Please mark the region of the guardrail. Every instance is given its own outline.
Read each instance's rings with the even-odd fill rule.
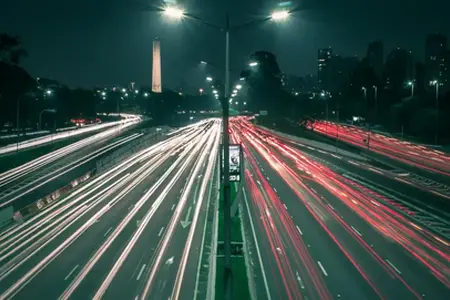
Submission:
[[[150,128],[142,130],[141,133],[143,136],[129,143],[125,146],[117,150],[111,154],[96,162],[96,168],[99,173],[100,172],[111,167],[116,164],[135,153],[136,153],[144,148],[148,147],[155,143],[160,141],[165,138],[165,133],[168,133],[170,129],[171,128],[166,126],[155,128]]]
[[[40,199],[31,204],[28,205],[18,210],[13,214],[13,219],[18,222],[24,221],[22,220],[27,217],[38,213],[57,201],[62,197],[66,195],[77,186],[82,183],[88,180],[96,174],[96,170],[94,169],[82,176],[76,179],[71,181],[70,183]]]

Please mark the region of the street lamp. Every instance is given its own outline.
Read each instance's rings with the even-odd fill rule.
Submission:
[[[373,85],[374,92],[375,108],[375,119],[377,119],[378,103],[378,87],[375,85]]]
[[[369,108],[367,100],[367,89],[366,87],[362,87],[362,89],[364,93],[364,99],[366,106],[366,116],[367,132],[367,149],[370,150],[370,126],[368,121],[369,117],[368,118],[369,112]]]
[[[164,15],[170,18],[175,19],[180,19],[184,16],[184,12],[182,9],[175,7],[166,7],[163,12]]]
[[[144,94],[144,97],[148,97],[149,95],[146,91]]]
[[[217,90],[213,90],[214,95],[215,94],[218,94],[218,91]]]
[[[121,91],[124,93],[126,92],[126,89],[124,88],[123,87]]]
[[[434,81],[430,81],[430,85],[434,85],[435,87],[436,110],[437,112],[435,134],[435,144],[437,145],[439,141],[439,114],[439,81],[437,80],[432,80]]]
[[[287,11],[276,11],[271,14],[271,19],[274,21],[279,21],[286,20],[289,16],[289,12]]]
[[[258,65],[258,62],[250,62],[249,65],[250,67],[254,67]]]
[[[411,97],[415,96],[414,95],[414,85],[415,87],[414,81],[410,81],[406,84],[411,87]]]
[[[213,78],[209,76],[207,78],[206,76],[206,80],[209,82],[212,82],[213,80]]]
[[[231,204],[230,193],[231,191],[229,173],[229,102],[225,100],[230,97],[230,59],[230,32],[236,32],[237,30],[271,20],[281,20],[286,19],[286,12],[278,13],[245,23],[238,26],[230,26],[230,20],[228,12],[225,16],[225,26],[219,26],[211,23],[197,16],[185,12],[179,8],[171,7],[164,9],[164,14],[169,17],[179,19],[185,16],[203,23],[224,33],[225,33],[225,90],[222,105],[223,115],[222,142],[224,167],[223,177],[224,207],[224,225],[225,229],[224,240],[225,268],[225,273],[224,275],[226,284],[225,293],[225,299],[231,299],[231,277],[232,273],[231,269]],[[250,62],[250,67],[258,66],[258,62]]]
[[[238,84],[236,86],[237,91],[238,89],[239,91],[242,87],[242,85]]]
[[[52,90],[46,90],[46,94],[49,95],[53,94],[52,93]]]

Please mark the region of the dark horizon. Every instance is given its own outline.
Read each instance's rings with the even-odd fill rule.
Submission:
[[[134,81],[141,85],[151,85],[151,43],[154,37],[160,37],[162,50],[162,74],[163,86],[175,88],[183,81],[190,86],[200,86],[206,72],[199,68],[197,62],[204,60],[223,66],[223,38],[220,33],[194,21],[186,20],[179,23],[169,22],[157,13],[141,12],[133,5],[123,0],[105,1],[101,0],[94,2],[85,0],[62,4],[55,0],[48,0],[39,3],[29,0],[17,0],[0,10],[0,26],[5,33],[20,36],[29,56],[21,63],[32,75],[55,79],[71,87],[119,84]],[[238,33],[231,40],[231,69],[242,69],[249,54],[257,50],[268,50],[276,55],[281,69],[284,73],[302,76],[308,73],[316,73],[317,49],[331,46],[334,53],[344,56],[356,55],[360,58],[365,56],[368,43],[378,39],[383,41],[385,56],[397,46],[411,50],[415,60],[423,61],[426,36],[438,32],[450,37],[450,26],[445,14],[450,5],[442,0],[419,1],[412,0],[406,5],[385,0],[360,2],[355,0],[341,1],[339,5],[329,0],[317,1],[303,1],[303,6],[308,8],[292,17],[287,24],[267,24]],[[271,12],[277,1],[265,1],[258,5],[256,1],[248,1],[244,4],[232,0],[229,7],[239,7],[239,11],[230,9],[231,21],[236,24]],[[216,23],[221,23],[226,8],[225,4],[207,0],[197,2],[184,0],[186,9]],[[211,69],[209,73],[216,73],[220,76],[220,70]]]

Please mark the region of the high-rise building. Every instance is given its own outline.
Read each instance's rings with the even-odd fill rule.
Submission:
[[[447,38],[440,34],[432,34],[427,37],[426,41],[425,50],[425,59],[426,77],[427,81],[438,80],[442,86],[444,82],[445,72],[446,63],[445,58],[447,54]]]
[[[381,78],[383,72],[384,56],[383,44],[381,41],[377,40],[369,44],[367,50],[367,61],[370,67],[372,67],[374,71],[378,78]]]
[[[161,58],[160,41],[156,38],[153,42],[153,54],[152,75],[152,92],[158,93],[162,93],[161,78]]]
[[[332,51],[331,46],[327,48],[319,49],[318,52],[318,65],[317,78],[318,88],[322,90],[328,90],[330,87],[331,82],[332,78],[331,61],[332,55]]]
[[[386,65],[384,74],[385,76],[385,88],[391,90],[395,91],[402,94],[405,89],[405,84],[409,81],[414,79],[414,63],[411,51],[407,50],[398,47],[390,52],[386,60]]]
[[[344,84],[348,82],[350,78],[351,73],[356,67],[359,61],[356,56],[350,57],[343,57],[337,54],[332,56],[329,64],[330,72],[330,82],[327,91],[334,93],[340,91]]]

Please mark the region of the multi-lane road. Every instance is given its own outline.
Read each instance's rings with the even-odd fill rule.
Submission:
[[[232,140],[243,145],[245,165],[240,204],[251,292],[258,299],[448,299],[450,288],[450,217],[446,195],[429,189],[426,183],[372,162],[361,156],[290,138],[254,126],[244,118],[234,118],[231,123]],[[0,232],[0,299],[56,299],[206,299],[208,290],[214,289],[214,278],[209,277],[210,256],[217,252],[213,250],[219,182],[218,158],[221,127],[220,120],[210,119],[168,133],[165,139],[132,155],[98,174],[38,214]],[[218,298],[223,291],[215,291]]]
[[[322,121],[316,121],[312,126],[314,131],[340,140],[359,147],[368,149],[374,152],[409,165],[435,172],[446,176],[450,176],[450,154],[422,145],[398,139],[394,137],[381,134],[363,129],[358,127],[330,122]]]
[[[37,297],[45,299],[195,299],[199,296],[205,298],[206,289],[197,288],[205,285],[200,263],[207,254],[205,243],[207,232],[211,232],[210,211],[211,199],[217,199],[217,184],[218,176],[216,167],[220,134],[220,121],[214,120],[195,124],[170,133],[166,140],[144,149],[94,178],[52,206],[22,223],[0,233],[0,299],[33,299]]]
[[[256,128],[244,119],[236,119],[232,126],[234,141],[243,144],[246,162],[243,208],[244,227],[247,236],[257,299],[447,299],[450,292],[450,225],[448,214],[423,204],[428,198],[437,196],[420,189],[414,185],[399,181],[383,170],[371,165],[362,157],[348,156],[317,148],[275,135],[268,131]]]
[[[128,122],[112,128],[109,128],[101,132],[37,158],[13,169],[8,170],[0,174],[0,209],[13,205],[16,210],[36,201],[41,198],[47,196],[78,177],[82,176],[95,167],[97,160],[127,144],[141,137],[144,134],[133,130],[134,122]],[[6,162],[15,156],[0,157],[0,163]]]

